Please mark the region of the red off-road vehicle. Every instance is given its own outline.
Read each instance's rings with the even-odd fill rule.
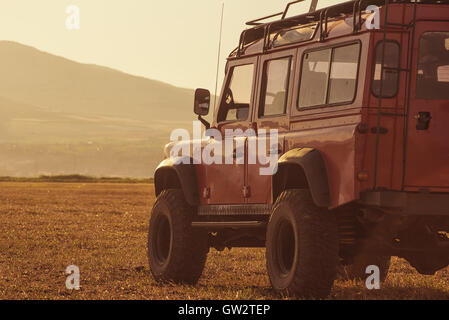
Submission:
[[[251,27],[242,33],[238,48],[228,57],[225,81],[211,127],[225,134],[226,129],[252,129],[257,136],[239,136],[247,149],[251,139],[260,139],[258,133],[265,129],[278,129],[279,135],[278,150],[280,154],[276,174],[260,175],[260,165],[248,163],[248,156],[231,164],[180,164],[169,154],[173,144],[166,146],[166,158],[155,171],[156,202],[151,215],[149,233],[149,264],[156,280],[195,284],[201,276],[210,247],[220,250],[235,247],[266,247],[267,269],[273,288],[287,294],[318,298],[327,296],[339,271],[344,277],[363,278],[369,265],[379,266],[383,280],[388,272],[391,255],[405,258],[422,274],[433,274],[449,264],[449,1],[364,1],[356,0],[317,10],[314,0],[310,12],[292,16],[291,3],[283,13],[248,22]],[[195,112],[204,124],[209,125],[202,117],[209,112],[210,94],[205,90],[196,90]],[[203,147],[214,142],[212,137],[201,142]]]

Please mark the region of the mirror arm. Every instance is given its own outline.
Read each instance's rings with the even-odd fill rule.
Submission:
[[[206,130],[209,130],[211,126],[209,122],[203,118],[202,117],[201,115],[198,115],[198,120],[205,126]]]

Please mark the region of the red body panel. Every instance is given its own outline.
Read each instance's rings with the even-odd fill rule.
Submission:
[[[246,63],[255,63],[254,85],[248,121],[237,123],[217,123],[217,109],[213,126],[223,132],[227,128],[279,129],[279,150],[283,154],[294,148],[310,147],[318,149],[323,155],[327,166],[331,195],[331,207],[336,207],[359,199],[361,192],[378,188],[401,191],[414,191],[424,189],[435,192],[449,192],[449,100],[415,100],[418,46],[420,35],[427,30],[438,30],[449,31],[449,21],[431,22],[427,20],[449,20],[449,6],[433,5],[419,5],[417,20],[425,20],[417,24],[414,46],[411,50],[412,30],[396,30],[387,33],[387,39],[397,41],[401,46],[401,68],[406,69],[413,50],[414,61],[411,72],[400,72],[398,94],[393,98],[382,99],[380,125],[387,133],[376,134],[379,117],[379,101],[371,92],[375,49],[377,42],[383,39],[383,30],[371,31],[364,29],[357,34],[353,34],[351,20],[343,19],[329,25],[329,36],[324,43],[318,41],[318,34],[312,41],[269,50],[263,54],[259,42],[248,48],[246,58],[229,58],[227,72],[232,66]],[[355,101],[343,105],[329,106],[306,110],[297,109],[302,58],[305,50],[359,41],[361,48]],[[248,165],[246,160],[244,165],[224,165],[198,166],[199,191],[202,196],[201,204],[271,204],[271,177],[259,175],[259,165]],[[287,55],[293,58],[286,115],[277,117],[259,119],[257,109],[260,104],[261,76],[264,61]],[[390,22],[410,23],[413,16],[413,4],[391,4]],[[432,113],[432,121],[429,130],[417,131],[415,115],[424,111]],[[408,93],[411,98],[407,116],[407,103]],[[250,193],[244,194],[245,187],[249,187]],[[408,132],[405,136],[406,124],[408,124]],[[408,86],[411,75],[412,87]]]
[[[405,184],[405,188],[409,190],[422,189],[438,192],[444,191],[445,192],[449,191],[449,145],[448,141],[449,135],[449,100],[428,100],[415,98],[411,100],[410,112],[410,116],[408,120],[408,131]],[[446,11],[447,22],[420,22],[417,26],[417,38],[427,31],[449,31],[449,12]],[[416,130],[417,121],[416,116],[421,112],[429,112],[432,118],[428,130]],[[413,80],[412,91],[412,96],[415,97],[416,93],[416,81]],[[416,63],[412,73],[416,80],[416,76],[418,72]],[[419,49],[419,42],[416,42],[415,50]]]

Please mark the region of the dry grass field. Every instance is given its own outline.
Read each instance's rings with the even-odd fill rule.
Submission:
[[[4,182],[0,184],[0,299],[199,299],[280,299],[271,289],[265,267],[264,250],[243,249],[221,252],[211,251],[204,274],[197,286],[158,285],[151,278],[146,256],[146,235],[150,209],[155,199],[152,184],[84,184],[54,183],[26,183]],[[329,299],[449,299],[449,272],[445,270],[432,277],[420,275],[403,260],[394,259],[390,275],[380,291],[367,291],[361,282],[337,281]],[[81,291],[71,292],[65,288],[65,268],[73,264],[79,266],[81,271]]]

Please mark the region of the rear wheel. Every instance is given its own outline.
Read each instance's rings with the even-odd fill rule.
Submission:
[[[159,282],[166,281],[171,281],[177,283],[196,284],[202,273],[205,265],[209,248],[208,237],[208,233],[201,230],[194,230],[191,226],[194,209],[188,205],[181,190],[165,190],[159,196],[152,210],[150,221],[148,239],[148,255],[150,268],[155,280]]]
[[[301,189],[285,190],[279,197],[273,207],[272,213],[267,232],[266,254],[268,274],[273,288],[282,294],[314,298],[324,298],[328,296],[336,276],[336,269],[338,261],[338,236],[335,216],[325,208],[320,208],[315,205],[309,191]]]

